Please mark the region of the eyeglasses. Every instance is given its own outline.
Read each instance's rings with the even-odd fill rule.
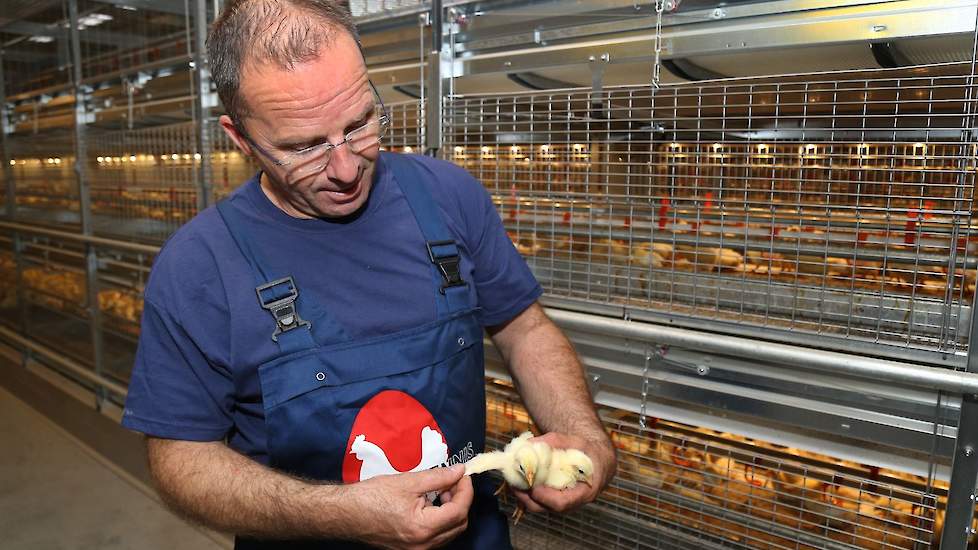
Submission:
[[[283,168],[288,178],[296,181],[321,173],[328,165],[335,150],[346,143],[353,154],[359,154],[381,142],[388,132],[390,125],[390,116],[372,82],[368,81],[379,108],[379,114],[375,111],[374,118],[363,125],[348,132],[342,141],[336,144],[326,142],[289,153],[283,153],[278,157],[260,146],[243,131],[242,136],[257,150],[275,165]]]

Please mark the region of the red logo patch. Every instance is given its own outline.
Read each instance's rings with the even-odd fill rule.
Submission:
[[[430,469],[446,462],[450,453],[444,436],[433,416],[421,403],[406,393],[395,390],[386,390],[372,397],[359,412],[352,427],[343,464],[343,482],[350,483],[365,480],[378,475],[385,475]]]

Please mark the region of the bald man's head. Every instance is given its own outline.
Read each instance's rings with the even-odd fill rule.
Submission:
[[[248,104],[240,87],[242,74],[248,65],[270,64],[285,69],[291,69],[294,65],[317,58],[332,42],[337,33],[348,33],[358,43],[358,35],[346,2],[323,0],[231,0],[211,28],[207,41],[207,45],[211,74],[221,100],[232,119],[237,123],[247,114]]]

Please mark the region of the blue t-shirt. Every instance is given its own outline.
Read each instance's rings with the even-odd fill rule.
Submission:
[[[139,344],[122,423],[125,427],[157,437],[199,441],[228,440],[229,446],[267,464],[264,416],[257,367],[281,353],[270,337],[275,327],[272,316],[257,303],[254,275],[213,206],[196,216],[169,239],[156,259],[144,295],[145,302]],[[383,153],[377,163],[372,190],[361,215],[351,220],[294,219],[275,207],[262,192],[257,175],[235,191],[235,206],[261,227],[252,245],[270,263],[288,268],[300,293],[299,315],[312,322],[313,337],[321,346],[384,335],[437,320],[431,263],[421,231],[399,186],[385,165]],[[541,295],[541,288],[507,236],[486,189],[462,168],[447,162],[413,155],[445,222],[460,247],[462,278],[467,281],[483,327],[497,325],[516,317]],[[328,330],[327,323],[315,321],[325,310],[342,328],[342,335]]]

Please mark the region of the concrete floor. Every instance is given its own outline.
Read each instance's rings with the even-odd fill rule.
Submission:
[[[99,460],[45,417],[0,387],[0,530],[0,548],[7,550],[175,549],[210,550],[229,547],[227,541],[188,525],[169,512],[157,501]]]

